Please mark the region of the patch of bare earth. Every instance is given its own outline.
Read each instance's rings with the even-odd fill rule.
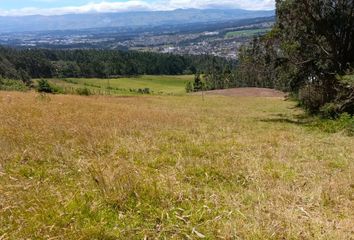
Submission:
[[[203,92],[207,95],[216,95],[229,96],[250,97],[281,97],[279,98],[285,97],[286,93],[277,90],[264,88],[233,88],[229,89],[216,90],[208,91]],[[202,93],[197,93],[200,94]]]

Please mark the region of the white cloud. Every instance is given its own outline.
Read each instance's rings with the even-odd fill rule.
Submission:
[[[274,0],[250,0],[246,1],[242,0],[164,0],[166,1],[161,0],[153,3],[142,0],[132,0],[125,2],[111,2],[103,1],[99,3],[90,3],[80,6],[72,6],[57,8],[49,8],[45,9],[35,8],[26,8],[10,10],[0,10],[0,15],[5,16],[43,15],[60,15],[74,13],[74,14],[96,12],[115,12],[138,11],[143,11],[172,10],[182,8],[197,8],[201,9],[208,8],[237,8],[257,10],[263,10],[274,9]],[[51,0],[44,0],[49,1]]]

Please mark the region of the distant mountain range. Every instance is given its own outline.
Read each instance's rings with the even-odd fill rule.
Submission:
[[[25,32],[40,31],[63,30],[74,30],[96,28],[133,27],[156,26],[185,24],[196,23],[203,23],[222,22],[232,20],[248,19],[253,18],[275,16],[274,10],[268,11],[254,11],[238,9],[179,9],[172,11],[158,11],[136,12],[112,13],[100,13],[78,14],[73,14],[53,16],[44,16],[40,15],[28,16],[0,16],[0,32]]]

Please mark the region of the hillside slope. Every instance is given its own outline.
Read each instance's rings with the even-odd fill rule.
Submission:
[[[87,97],[56,95],[50,96],[27,93],[0,92],[0,239],[200,239],[351,239],[353,235],[353,194],[352,175],[354,171],[354,138],[341,133],[329,134],[309,127],[302,117],[302,111],[295,108],[295,103],[276,98],[256,98],[209,96],[203,102],[200,96],[166,97]]]

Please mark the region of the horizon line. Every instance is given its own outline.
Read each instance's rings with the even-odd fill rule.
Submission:
[[[234,8],[227,8],[229,9],[223,8],[175,8],[177,9],[165,10],[135,10],[115,11],[97,11],[77,12],[60,13],[54,14],[43,14],[37,13],[37,14],[19,15],[2,15],[1,12],[1,8],[0,11],[0,17],[20,17],[41,16],[45,17],[56,16],[74,15],[95,14],[106,14],[113,13],[111,14],[118,13],[138,13],[159,12],[173,12],[181,10],[221,10],[225,11],[230,10],[240,10],[252,12],[259,12],[264,11],[266,12],[275,11],[275,9],[266,9],[254,10],[250,9]]]
[[[275,5],[273,0],[263,0],[263,1],[254,3],[235,0],[219,0],[219,3],[212,4],[204,2],[203,0],[190,0],[190,4],[183,3],[180,4],[170,0],[166,2],[161,1],[157,2],[149,2],[142,0],[132,0],[125,2],[108,2],[104,1],[97,3],[90,3],[79,6],[70,6],[51,8],[42,8],[30,7],[6,10],[0,8],[0,17],[10,17],[33,16],[39,15],[42,16],[57,16],[73,14],[115,13],[136,12],[166,12],[170,11],[194,9],[199,10],[206,10],[210,9],[221,10],[228,10],[232,9],[236,10],[259,11],[270,11],[275,10]],[[188,4],[188,8],[184,6]]]

